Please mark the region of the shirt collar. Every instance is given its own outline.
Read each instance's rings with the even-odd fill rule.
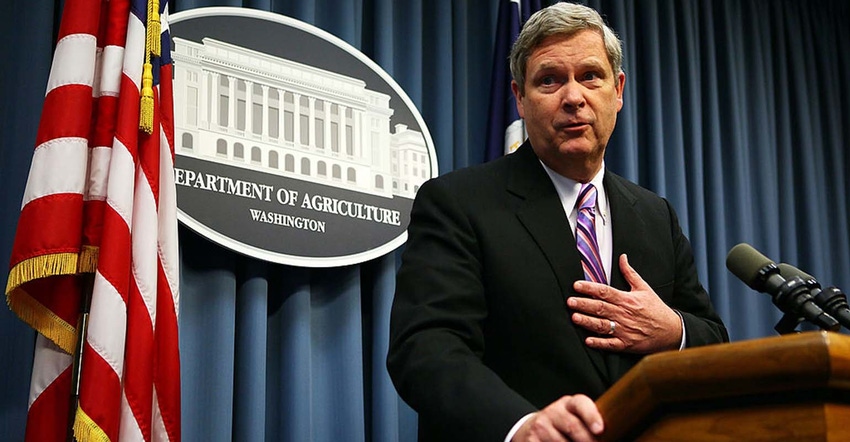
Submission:
[[[577,200],[582,184],[576,181],[561,175],[548,167],[541,161],[540,163],[549,176],[555,187],[563,206],[569,215],[574,211]],[[604,161],[600,169],[590,182],[596,187],[597,193],[597,201],[596,205],[597,213],[602,214],[603,220],[607,220],[608,208],[607,196],[603,184],[605,166]]]

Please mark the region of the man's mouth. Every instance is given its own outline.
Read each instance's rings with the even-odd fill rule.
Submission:
[[[575,121],[559,124],[558,126],[561,130],[572,131],[585,129],[590,123],[583,121]]]

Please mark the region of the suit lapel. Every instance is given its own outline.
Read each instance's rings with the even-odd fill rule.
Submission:
[[[631,288],[619,268],[619,256],[625,253],[629,258],[630,263],[634,268],[640,257],[640,249],[635,243],[636,236],[634,232],[647,231],[643,219],[637,212],[635,206],[638,198],[622,184],[621,178],[610,172],[606,171],[603,181],[608,199],[612,223],[612,261],[610,286],[629,292]],[[619,353],[608,353],[605,358],[610,379],[618,379],[641,357]]]
[[[640,231],[644,228],[642,219],[635,210],[636,197],[619,182],[618,177],[610,172],[606,171],[603,181],[608,199],[612,223],[612,241],[611,286],[621,290],[629,290],[630,287],[619,268],[619,256],[625,252],[631,258],[633,232]]]
[[[570,225],[554,186],[531,148],[528,141],[514,153],[513,162],[507,188],[509,192],[523,200],[517,207],[516,215],[546,257],[558,281],[563,296],[565,316],[571,314],[566,307],[566,299],[570,296],[583,296],[573,291],[573,282],[584,278],[574,237],[570,230]],[[610,383],[609,371],[606,367],[602,352],[586,347],[584,340],[588,334],[582,327],[570,327],[574,333],[598,372],[606,382]]]

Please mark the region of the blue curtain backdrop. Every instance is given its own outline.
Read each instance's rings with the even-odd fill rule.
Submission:
[[[624,109],[608,150],[607,167],[671,199],[693,244],[699,271],[734,341],[774,335],[773,326],[781,317],[766,295],[755,294],[725,270],[725,253],[738,242],[748,242],[773,259],[798,266],[826,284],[850,289],[850,258],[848,182],[850,134],[850,5],[844,0],[810,2],[782,0],[645,0],[587,2],[602,11],[625,42],[627,80]],[[415,439],[416,416],[396,395],[384,367],[397,252],[358,266],[316,270],[264,263],[222,249],[181,228],[182,294],[180,312],[184,440],[389,441]],[[236,6],[278,12],[325,29],[363,51],[393,76],[420,109],[436,144],[441,173],[483,161],[498,0],[313,0],[175,1],[175,11],[206,6]],[[0,76],[0,264],[7,268],[50,64],[61,1],[32,0],[25,2],[0,2],[0,33],[5,51]],[[0,381],[0,433],[8,440],[23,439],[34,334],[7,309],[0,309],[0,353],[6,361]]]

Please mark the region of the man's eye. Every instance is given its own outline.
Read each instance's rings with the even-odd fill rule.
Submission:
[[[550,76],[548,76],[542,78],[540,84],[546,86],[547,86],[555,84],[555,78]]]
[[[601,78],[601,77],[598,73],[594,72],[588,72],[582,75],[582,77],[584,81],[592,81]]]

